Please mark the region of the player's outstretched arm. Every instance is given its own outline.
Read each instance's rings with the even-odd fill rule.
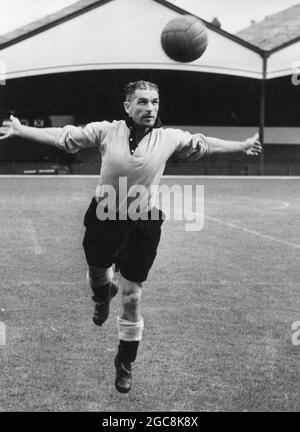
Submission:
[[[210,154],[215,153],[232,153],[237,152],[247,154],[245,155],[255,156],[260,154],[262,150],[262,147],[260,142],[258,132],[252,138],[248,138],[244,141],[234,141],[224,140],[216,138],[210,137],[208,139],[209,145],[208,150]]]
[[[10,125],[0,127],[0,139],[3,140],[10,138],[17,137],[40,142],[45,144],[54,145],[55,141],[60,129],[55,127],[45,128],[38,128],[26,126],[21,124],[18,118],[11,115],[10,118]]]

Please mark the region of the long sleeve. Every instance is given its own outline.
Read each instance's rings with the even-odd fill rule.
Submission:
[[[101,144],[103,136],[110,124],[109,122],[104,121],[102,122],[88,123],[85,127],[78,127],[69,125],[62,128],[60,128],[59,132],[56,137],[55,142],[55,146],[64,150],[70,153],[75,153],[84,148],[96,147],[101,151]]]
[[[204,135],[200,133],[196,134],[192,134],[186,131],[176,130],[176,147],[175,151],[178,156],[182,159],[187,159],[191,161],[199,160],[209,152],[209,145],[208,138]]]

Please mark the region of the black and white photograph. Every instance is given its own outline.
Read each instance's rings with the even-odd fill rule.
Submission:
[[[200,428],[205,413],[300,412],[300,0],[1,0],[0,7],[0,312],[0,413],[98,413],[97,428],[180,427]]]

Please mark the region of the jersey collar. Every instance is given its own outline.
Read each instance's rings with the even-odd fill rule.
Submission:
[[[138,145],[136,141],[136,126],[135,124],[130,117],[126,116],[125,122],[130,131],[129,136],[129,144],[130,154],[133,155],[135,150],[136,149]],[[153,126],[153,127],[150,128],[144,136],[150,133],[155,128],[160,128],[161,126],[161,122],[158,116]]]

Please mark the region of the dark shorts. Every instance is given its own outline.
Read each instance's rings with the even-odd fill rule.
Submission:
[[[129,220],[99,220],[96,215],[97,201],[93,198],[84,218],[84,224],[86,229],[83,241],[83,245],[88,265],[109,268],[114,262],[119,269],[122,275],[128,280],[139,283],[144,282],[147,278],[150,269],[154,261],[161,234],[161,226],[165,216],[163,212],[159,210],[159,220],[139,220],[135,221]]]

